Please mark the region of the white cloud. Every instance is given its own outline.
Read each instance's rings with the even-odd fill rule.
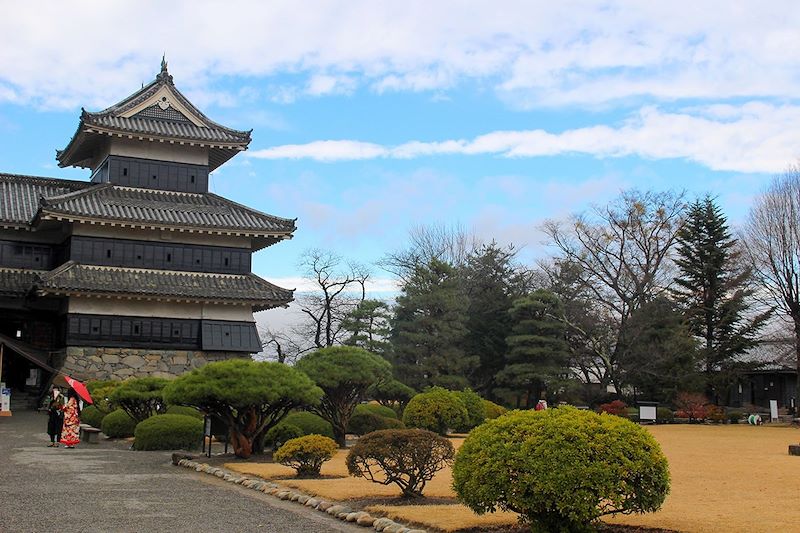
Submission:
[[[514,106],[527,107],[574,104],[599,105],[618,99],[642,97],[670,100],[687,98],[774,97],[796,98],[799,93],[800,10],[792,0],[764,3],[727,1],[617,2],[581,0],[569,3],[521,0],[490,2],[408,0],[404,2],[305,2],[301,8],[289,0],[266,2],[231,0],[223,6],[212,0],[100,2],[95,0],[37,2],[35,9],[16,3],[0,20],[0,101],[56,108],[84,105],[97,109],[129,94],[133,80],[145,82],[151,80],[163,50],[181,87],[218,94],[217,83],[230,76],[242,76],[276,89],[273,98],[285,102],[304,94],[348,93],[361,85],[377,91],[440,91],[470,79],[481,80]],[[298,79],[288,84],[268,79],[283,72]]]
[[[776,172],[800,156],[800,106],[779,106],[753,102],[738,107],[717,105],[674,112],[667,112],[655,107],[646,107],[620,124],[613,126],[598,125],[552,133],[542,130],[496,131],[468,140],[459,139],[436,142],[411,141],[397,146],[388,146],[352,140],[316,141],[306,144],[283,145],[249,152],[247,156],[268,159],[312,159],[326,162],[383,158],[403,159],[450,154],[473,155],[493,155],[522,158],[573,154],[588,154],[599,158],[628,156],[633,155],[651,159],[677,158],[691,160],[714,170],[749,172]]]

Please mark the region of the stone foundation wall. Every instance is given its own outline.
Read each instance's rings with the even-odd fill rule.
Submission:
[[[132,377],[141,377],[150,376],[171,378],[180,375],[190,370],[212,362],[234,358],[249,358],[250,354],[238,352],[214,352],[175,350],[87,347],[68,347],[62,355],[61,370],[74,378],[81,380],[122,380]]]

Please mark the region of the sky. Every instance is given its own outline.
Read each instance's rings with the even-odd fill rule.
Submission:
[[[164,53],[177,87],[212,119],[235,129],[254,129],[251,147],[212,174],[211,191],[265,212],[298,220],[295,237],[255,254],[253,272],[288,288],[304,288],[297,262],[305,249],[322,248],[367,265],[404,246],[410,227],[422,224],[462,225],[484,239],[522,247],[521,260],[531,262],[550,253],[539,226],[548,218],[563,218],[614,198],[624,189],[685,190],[690,197],[714,194],[733,224],[743,220],[754,197],[773,176],[798,161],[800,147],[800,2],[722,2],[476,1],[330,2],[86,1],[25,3],[0,1],[0,172],[88,180],[88,170],[57,168],[54,150],[65,147],[77,127],[81,107],[97,111],[123,99],[156,76]],[[372,290],[392,290],[391,276],[375,267]]]

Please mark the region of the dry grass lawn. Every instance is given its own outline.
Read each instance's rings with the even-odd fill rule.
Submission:
[[[672,490],[662,510],[655,514],[620,517],[606,520],[611,523],[670,529],[687,532],[800,532],[800,506],[796,503],[800,486],[800,457],[788,456],[788,444],[800,442],[800,431],[792,428],[769,426],[758,427],[729,425],[720,426],[666,425],[647,427],[660,443],[669,460],[672,479]],[[345,463],[346,451],[341,451],[322,468],[323,479],[301,480],[291,478],[294,470],[271,463],[237,463],[224,465],[230,469],[271,479],[279,479],[282,484],[331,500],[363,500],[371,512],[449,532],[472,528],[492,528],[516,523],[515,515],[508,513],[478,516],[456,502],[451,486],[451,469],[443,470],[425,489],[427,497],[452,499],[452,505],[437,501],[435,505],[407,505],[396,499],[400,492],[394,485],[383,486],[361,479],[348,477]],[[453,439],[454,446],[459,447],[464,439]],[[386,503],[375,502],[384,498]]]

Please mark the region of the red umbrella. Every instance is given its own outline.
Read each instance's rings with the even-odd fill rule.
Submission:
[[[83,400],[90,404],[93,404],[93,401],[88,390],[84,384],[70,377],[65,375],[64,377],[65,381],[69,384],[72,389],[74,389]]]

